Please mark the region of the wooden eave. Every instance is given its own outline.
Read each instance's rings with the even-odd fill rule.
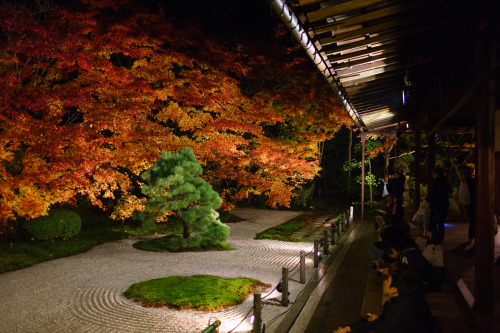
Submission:
[[[474,19],[474,4],[466,0],[427,0],[410,2],[401,0],[294,0],[289,2],[289,7],[300,20],[303,27],[329,65],[338,89],[349,103],[368,131],[393,125],[400,121],[416,122],[423,127],[432,117],[422,115],[453,103],[453,97],[464,93],[456,76],[463,77],[466,86],[474,85],[469,76],[472,70],[469,62],[475,48],[469,39],[461,39],[462,35],[469,38],[476,27]],[[464,110],[458,119],[468,119]],[[408,97],[403,102],[403,89]],[[439,90],[439,99],[433,92]],[[464,102],[459,108],[467,109]]]

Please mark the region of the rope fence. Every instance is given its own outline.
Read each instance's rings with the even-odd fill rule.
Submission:
[[[331,223],[330,232],[324,230],[323,238],[319,239],[314,239],[314,245],[312,250],[306,254],[304,250],[300,251],[299,259],[292,269],[285,267],[282,268],[282,277],[271,291],[264,296],[259,292],[254,293],[254,298],[253,305],[249,310],[241,321],[227,333],[231,333],[239,327],[249,316],[253,311],[253,315],[249,318],[252,325],[252,333],[262,333],[280,318],[290,311],[302,293],[315,276],[313,273],[306,285],[305,272],[306,270],[305,258],[313,254],[313,267],[319,267],[319,263],[325,256],[329,255],[329,245],[336,245],[348,229],[353,219],[353,206],[346,211],[335,218],[325,220],[325,223]],[[267,321],[267,323],[263,323],[261,314],[264,306],[276,306],[287,307],[286,310]],[[294,300],[290,301],[289,282],[296,282],[305,285],[298,293]],[[215,318],[215,322],[209,325],[202,333],[217,332],[221,322]],[[275,290],[282,294],[281,301],[275,298],[266,300]],[[300,272],[299,281],[291,278]],[[326,270],[322,276],[317,278],[321,279],[326,274]],[[328,241],[330,236],[330,242]]]

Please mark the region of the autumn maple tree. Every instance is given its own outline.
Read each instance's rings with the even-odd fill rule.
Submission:
[[[0,8],[0,213],[3,223],[20,218],[33,218],[45,214],[52,206],[73,201],[77,195],[88,197],[94,205],[113,210],[113,217],[120,218],[130,217],[133,211],[145,209],[140,190],[143,183],[140,174],[151,167],[161,151],[176,151],[181,147],[191,147],[204,169],[204,177],[220,195],[225,209],[252,193],[266,195],[269,206],[288,205],[294,189],[318,174],[319,143],[332,137],[341,126],[350,122],[332,93],[294,46],[284,46],[278,32],[271,46],[272,50],[263,51],[265,43],[254,40],[227,43],[204,35],[196,22],[177,24],[160,6],[155,10],[140,7],[140,1],[124,0],[82,0],[40,8],[4,3]]]

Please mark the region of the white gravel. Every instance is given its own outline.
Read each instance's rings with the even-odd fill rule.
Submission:
[[[208,313],[195,311],[180,311],[164,308],[146,308],[123,297],[122,293],[133,283],[173,275],[209,274],[224,277],[251,277],[276,286],[281,278],[282,267],[295,268],[299,259],[299,253],[302,249],[308,253],[312,250],[312,243],[293,243],[253,239],[256,233],[300,215],[300,212],[248,209],[235,209],[232,214],[244,218],[244,222],[232,223],[228,243],[238,249],[234,251],[183,253],[156,253],[133,249],[132,244],[138,240],[155,236],[147,236],[105,243],[81,254],[38,264],[32,267],[0,275],[0,332],[10,333],[17,332],[155,332],[201,332],[214,317],[221,321],[220,332],[250,332],[252,327],[248,319],[234,329],[252,308],[253,294],[242,304],[224,311]],[[265,323],[287,310],[287,307],[265,305],[262,312]],[[305,285],[291,281],[290,288],[292,302]],[[312,258],[308,256],[306,262],[306,281],[313,275]],[[265,330],[270,333],[279,323],[281,317]],[[281,299],[281,294],[275,292],[268,297]]]

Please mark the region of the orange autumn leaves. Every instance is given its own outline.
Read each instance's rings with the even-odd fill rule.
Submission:
[[[142,201],[137,188],[141,186],[139,175],[153,164],[161,151],[175,151],[184,146],[192,147],[204,168],[204,178],[219,192],[227,207],[251,193],[267,195],[269,206],[288,205],[294,188],[314,177],[318,173],[319,142],[331,138],[342,125],[351,123],[330,92],[297,50],[280,47],[280,40],[276,38],[273,53],[266,53],[266,43],[256,46],[260,42],[231,44],[205,36],[195,24],[180,27],[164,14],[137,7],[138,1],[73,1],[74,7],[53,6],[49,11],[33,13],[23,6],[3,5],[0,12],[1,46],[0,65],[0,215],[4,222],[18,218],[33,218],[45,214],[52,205],[73,201],[77,195],[87,196],[95,205],[112,210],[117,218],[126,217],[135,209],[141,209]],[[243,82],[250,82],[251,94],[243,88]]]

